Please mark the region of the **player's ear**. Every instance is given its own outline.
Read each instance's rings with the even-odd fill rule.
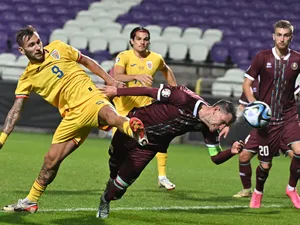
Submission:
[[[273,41],[275,41],[275,33],[273,33],[272,37],[273,35]]]
[[[25,55],[25,51],[22,47],[18,47],[19,52],[23,55]]]

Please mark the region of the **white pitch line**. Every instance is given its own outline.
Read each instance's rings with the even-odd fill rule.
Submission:
[[[186,210],[211,209],[230,209],[245,208],[249,208],[249,206],[241,205],[234,205],[230,206],[190,206],[182,207],[180,206],[166,207],[123,207],[111,208],[111,211],[125,211],[123,210],[130,211],[159,211],[180,210]],[[66,208],[64,209],[42,209],[38,211],[41,212],[65,212],[84,211],[96,211],[99,209],[95,208]],[[263,205],[262,208],[282,208],[286,206],[280,205]]]

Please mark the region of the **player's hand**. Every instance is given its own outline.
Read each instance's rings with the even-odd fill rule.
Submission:
[[[244,146],[244,142],[240,140],[241,141],[238,141],[234,142],[231,148],[231,153],[236,154],[238,154],[243,150]]]
[[[115,80],[110,84],[108,85],[113,86],[117,88],[122,88],[126,86],[125,83]]]
[[[109,98],[111,99],[115,97],[117,94],[117,87],[113,86],[101,86],[103,87],[99,87],[98,89]]]
[[[149,75],[136,75],[135,78],[135,80],[140,82],[143,86],[152,86],[153,82],[153,77]]]
[[[219,140],[221,137],[226,138],[229,132],[230,128],[229,126],[226,126],[220,131],[219,136]]]

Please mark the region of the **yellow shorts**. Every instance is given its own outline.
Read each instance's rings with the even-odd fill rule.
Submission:
[[[82,144],[89,134],[91,132],[92,128],[99,127],[98,114],[101,108],[106,105],[113,107],[108,98],[104,95],[99,94],[99,95],[94,96],[79,106],[68,110],[65,115],[55,132],[52,140],[52,144],[65,142],[71,140],[72,140],[78,145]],[[108,125],[106,124],[102,124],[103,126]]]

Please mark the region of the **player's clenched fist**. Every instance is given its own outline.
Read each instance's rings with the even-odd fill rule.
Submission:
[[[244,142],[240,140],[241,141],[238,141],[234,142],[232,146],[231,151],[233,154],[237,154],[241,152],[243,150],[244,146]]]

